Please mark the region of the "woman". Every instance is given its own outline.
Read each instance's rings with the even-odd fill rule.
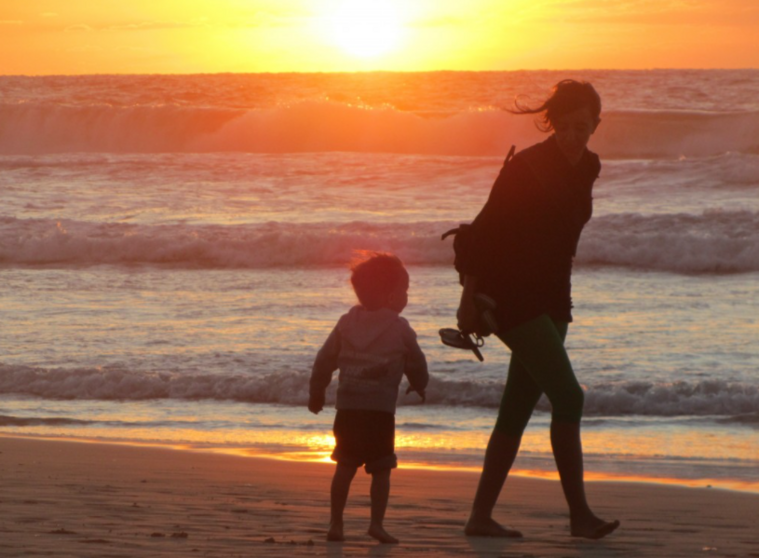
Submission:
[[[618,528],[619,521],[607,522],[594,515],[585,499],[580,425],[584,397],[563,344],[571,318],[571,268],[579,237],[592,212],[592,186],[600,171],[599,157],[587,149],[587,143],[600,122],[601,100],[591,84],[567,79],[557,84],[551,97],[535,109],[516,104],[515,114],[542,114],[541,130],[554,133],[546,140],[523,151],[504,164],[486,204],[471,226],[471,250],[459,267],[466,277],[458,315],[459,328],[466,333],[477,330],[478,312],[473,298],[476,293],[486,294],[496,302],[495,316],[499,327],[497,335],[513,352],[498,417],[487,448],[480,482],[465,531],[468,536],[522,537],[521,532],[503,527],[492,519],[493,508],[519,449],[522,433],[542,393],[546,394],[552,406],[551,444],[570,513],[571,536],[600,539]]]

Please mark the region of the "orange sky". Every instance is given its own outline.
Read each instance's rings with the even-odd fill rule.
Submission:
[[[0,0],[0,74],[163,73],[394,70],[398,71],[617,68],[759,68],[759,0],[119,0]]]

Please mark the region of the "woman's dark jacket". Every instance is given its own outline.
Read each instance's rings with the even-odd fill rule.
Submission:
[[[592,216],[592,188],[601,168],[598,156],[587,149],[576,166],[571,165],[560,150],[555,137],[551,138],[522,151],[505,163],[491,191],[488,201],[472,224],[470,249],[460,268],[463,273],[478,277],[478,290],[492,297],[497,303],[497,316],[501,330],[506,330],[544,314],[558,321],[572,322],[571,281],[572,262],[584,226]]]

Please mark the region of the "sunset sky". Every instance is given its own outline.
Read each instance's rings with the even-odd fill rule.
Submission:
[[[759,0],[127,0],[0,0],[0,74],[171,73],[395,70],[400,71],[616,68],[759,68]]]

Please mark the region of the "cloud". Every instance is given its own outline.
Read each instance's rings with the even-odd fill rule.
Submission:
[[[546,0],[542,6],[548,14],[547,19],[571,23],[654,25],[668,24],[685,25],[754,25],[759,23],[759,3],[754,0]]]
[[[113,25],[104,28],[110,31],[135,31],[173,29],[192,28],[208,26],[208,19],[204,17],[188,21],[152,21],[132,22]]]
[[[78,53],[83,53],[102,52],[103,50],[102,46],[88,44],[86,45],[79,45],[67,48],[65,52]]]
[[[63,30],[67,33],[76,32],[92,32],[93,28],[86,24],[74,24],[76,25],[70,25]]]
[[[306,18],[300,14],[296,17],[277,15],[267,12],[259,12],[231,21],[218,21],[212,22],[206,17],[185,21],[154,21],[126,22],[115,24],[102,28],[109,31],[144,31],[209,27],[229,29],[287,27],[301,22]]]
[[[96,27],[85,23],[81,23],[68,26],[63,30],[68,33],[75,32],[90,32],[113,31],[147,31],[173,29],[194,28],[208,26],[207,18],[197,18],[197,19],[184,22],[178,21],[153,21],[131,22]]]
[[[218,26],[232,29],[247,28],[297,27],[317,16],[304,14],[304,13],[292,10],[288,11],[283,9],[278,11],[266,10],[248,10],[244,12],[240,12],[234,20],[229,20],[219,23]]]
[[[439,16],[441,17],[417,19],[407,24],[412,27],[426,28],[445,27],[456,27],[468,22],[464,18],[453,16]]]

